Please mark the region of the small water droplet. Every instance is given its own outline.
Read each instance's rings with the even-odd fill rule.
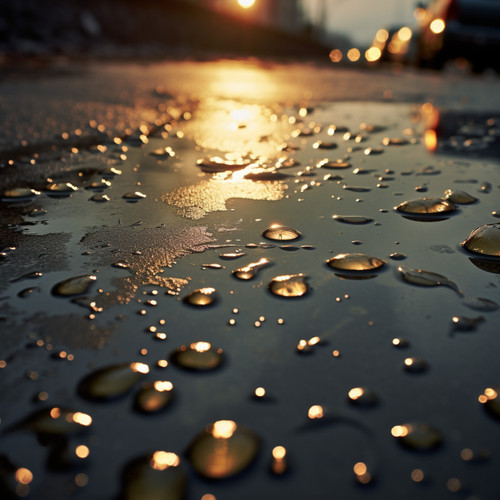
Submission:
[[[260,270],[269,265],[270,261],[266,258],[262,258],[257,262],[248,264],[248,265],[237,269],[232,272],[233,276],[241,280],[250,280],[254,278]]]
[[[364,462],[357,462],[353,468],[354,475],[357,482],[362,485],[366,485],[373,481],[373,476]]]
[[[335,160],[336,161],[331,161],[327,159],[325,159],[317,163],[317,167],[319,168],[334,169],[346,169],[351,167],[350,163],[341,159]]]
[[[492,312],[498,309],[499,305],[495,302],[489,299],[485,298],[478,298],[464,303],[465,305],[471,309],[480,311],[485,312]]]
[[[472,252],[475,253],[488,256],[500,257],[500,223],[494,223],[481,226],[473,230],[464,242],[461,243],[463,247]]]
[[[428,363],[424,359],[415,357],[409,357],[404,360],[404,368],[406,372],[413,373],[422,373],[428,370]]]
[[[3,191],[1,195],[1,200],[5,202],[27,202],[33,200],[36,196],[40,195],[40,192],[30,188],[14,188]]]
[[[307,281],[307,277],[303,274],[296,274],[294,275],[285,275],[277,276],[272,279],[268,286],[271,293],[278,296],[288,298],[295,298],[305,296],[309,291],[309,286]]]
[[[375,148],[371,147],[364,149],[364,153],[366,156],[379,155],[383,153],[384,153],[384,149],[380,147]]]
[[[319,140],[313,144],[313,148],[316,149],[327,149],[329,150],[334,149],[338,147],[337,143],[333,142],[327,142]]]
[[[452,331],[471,331],[475,329],[477,325],[486,319],[482,316],[472,318],[458,315],[452,316]]]
[[[122,198],[130,202],[136,202],[142,199],[146,198],[146,195],[138,191],[134,191],[136,192],[128,192],[123,195]]]
[[[144,413],[155,413],[164,409],[172,400],[174,392],[173,384],[168,381],[156,381],[154,382],[148,382],[144,383],[135,398],[134,405],[137,410]]]
[[[409,342],[407,339],[403,338],[394,338],[392,341],[392,345],[397,348],[405,348],[409,346]]]
[[[449,201],[438,198],[422,198],[403,202],[394,208],[400,212],[407,214],[441,214],[450,213],[456,211],[457,209],[454,204]]]
[[[440,274],[435,273],[418,269],[414,269],[404,266],[399,266],[398,270],[401,274],[402,278],[406,281],[413,284],[423,286],[445,286],[450,288],[455,291],[458,295],[462,296],[463,294],[457,283]]]
[[[338,254],[327,261],[327,264],[334,269],[354,271],[372,271],[380,268],[386,264],[386,261],[361,253],[346,253],[344,254]]]
[[[348,393],[348,401],[355,406],[370,407],[374,406],[378,403],[379,399],[376,393],[372,390],[365,387],[356,387],[351,389]]]
[[[19,297],[24,299],[29,297],[35,292],[39,292],[41,291],[40,288],[36,287],[31,287],[22,290],[17,294],[18,296]]]
[[[93,201],[99,203],[104,203],[110,201],[110,197],[108,195],[98,193],[89,198],[90,201]]]
[[[428,190],[429,189],[425,186],[418,186],[413,189],[417,192],[427,192]]]
[[[85,187],[86,190],[97,191],[101,191],[110,187],[111,187],[111,182],[105,179],[101,179],[100,181],[94,181],[90,184]]]
[[[173,364],[183,369],[195,371],[204,371],[216,369],[221,365],[224,359],[223,350],[212,345],[208,342],[200,341],[186,345],[182,345],[170,354],[170,359]]]
[[[212,263],[208,264],[202,264],[201,268],[202,267],[204,269],[210,269],[219,270],[224,269],[224,266],[220,265],[222,264],[215,263]]]
[[[500,211],[492,211],[492,216],[497,217],[495,218],[500,218]]]
[[[494,387],[490,387],[485,389],[483,394],[480,395],[478,399],[479,401],[490,415],[499,420],[500,420],[500,398],[499,396],[500,386],[496,386]]]
[[[301,233],[295,229],[287,226],[283,226],[278,224],[273,224],[262,233],[263,236],[268,239],[278,241],[291,241],[299,239],[301,237]]]
[[[92,424],[92,419],[90,415],[74,410],[62,407],[49,407],[36,411],[30,415],[15,427],[29,430],[37,434],[54,436],[59,435],[67,436],[80,433],[88,428]]]
[[[200,289],[195,290],[183,298],[183,301],[187,304],[198,307],[206,307],[214,304],[217,300],[217,296],[215,288],[209,287],[205,287]]]
[[[480,193],[484,193],[486,194],[490,193],[492,188],[492,184],[489,182],[483,182],[480,187],[479,190]]]
[[[78,385],[78,393],[84,398],[90,400],[105,401],[117,398],[124,395],[130,391],[136,383],[140,381],[149,371],[149,366],[143,363],[134,362],[130,363],[122,363],[102,368],[95,371],[85,377]]]
[[[197,166],[201,168],[204,172],[208,173],[212,173],[230,171],[234,171],[241,170],[250,166],[252,162],[241,158],[237,160],[230,160],[217,157],[206,159],[201,159],[197,161]]]
[[[438,448],[442,442],[442,436],[440,432],[429,424],[418,422],[395,425],[391,430],[391,434],[404,446],[410,449],[418,451],[429,451]]]
[[[90,287],[96,280],[96,276],[92,275],[82,275],[65,280],[55,285],[52,290],[52,293],[57,296],[64,296],[64,297],[76,295],[80,295],[86,293]]]
[[[371,191],[371,188],[360,186],[355,186],[343,185],[343,189],[348,191],[357,192],[367,192]]]
[[[178,455],[172,452],[156,451],[149,455],[137,458],[128,463],[123,470],[121,492],[118,498],[129,500],[162,499],[180,500],[184,499],[187,485],[187,477],[180,467],[180,459]]]
[[[120,269],[130,269],[130,264],[126,262],[122,261],[118,261],[111,264],[112,267]]]
[[[478,199],[464,191],[460,191],[449,189],[444,192],[445,199],[457,204],[470,204],[475,203]]]
[[[219,255],[220,258],[224,260],[232,260],[237,259],[246,255],[245,253],[241,252],[235,252],[231,253],[224,253]]]
[[[337,214],[332,216],[332,219],[337,221],[340,222],[350,224],[367,224],[373,221],[373,219],[368,217],[355,215],[339,215]]]
[[[394,260],[405,260],[407,257],[407,255],[398,252],[394,252],[389,255],[390,258]]]
[[[260,442],[258,438],[252,431],[229,420],[221,420],[208,425],[192,442],[188,451],[188,457],[195,471],[202,476],[209,479],[221,479],[234,476],[246,469],[255,459],[260,447]]]

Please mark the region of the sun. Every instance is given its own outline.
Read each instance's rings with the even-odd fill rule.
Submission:
[[[255,0],[238,0],[239,5],[244,8],[247,9],[253,6],[255,2]]]

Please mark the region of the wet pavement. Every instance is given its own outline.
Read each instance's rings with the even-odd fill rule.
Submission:
[[[498,142],[500,135],[497,76],[472,77],[450,69],[443,75],[384,69],[374,72],[313,66],[227,62],[59,67],[30,79],[17,75],[0,81],[1,108],[9,125],[2,135],[2,255],[0,263],[1,344],[0,486],[14,498],[179,498],[211,500],[263,498],[432,498],[494,499],[498,496],[499,415],[497,367],[500,271]]]

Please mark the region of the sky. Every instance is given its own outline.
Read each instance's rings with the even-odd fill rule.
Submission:
[[[368,44],[372,41],[377,30],[382,27],[390,27],[394,25],[414,25],[413,11],[417,2],[413,0],[302,0],[304,9],[315,22],[321,19],[322,4],[326,6],[326,28],[334,32],[347,34],[356,44]]]

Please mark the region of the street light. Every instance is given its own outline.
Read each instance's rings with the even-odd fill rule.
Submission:
[[[255,2],[255,0],[238,0],[239,5],[244,8],[247,9],[253,6]]]

